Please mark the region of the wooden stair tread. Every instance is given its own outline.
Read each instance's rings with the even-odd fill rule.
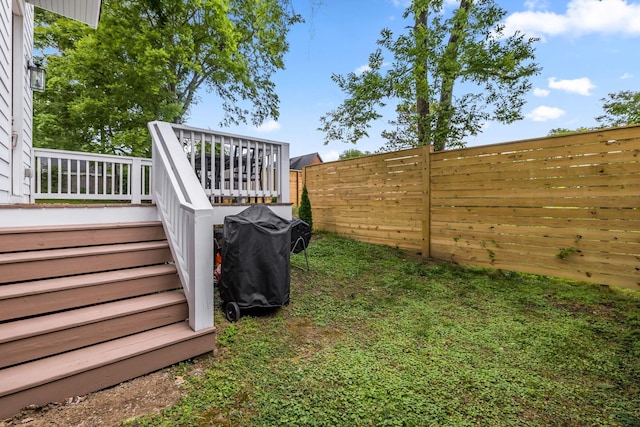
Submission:
[[[174,324],[73,351],[0,370],[0,397],[5,396],[55,381],[94,369],[128,359],[187,340],[215,333],[215,328],[209,328],[196,332],[192,331],[186,322]],[[213,350],[213,341],[211,346]]]
[[[52,332],[100,322],[133,313],[151,310],[157,308],[186,302],[184,294],[178,291],[154,294],[77,309],[0,324],[0,344],[37,335],[43,335]]]
[[[146,227],[154,227],[163,225],[160,221],[144,221],[142,222],[135,222],[113,223],[65,225],[55,226],[39,226],[17,227],[0,227],[0,234],[12,234],[37,233],[55,231],[77,231],[103,229],[133,228]]]
[[[26,251],[36,251],[84,246],[94,246],[123,243],[157,241],[166,240],[166,236],[161,222],[138,222],[134,223],[119,223],[96,226],[87,225],[67,226],[56,227],[52,226],[9,228],[0,229],[0,253],[12,253]]]
[[[38,280],[27,283],[9,284],[0,286],[0,300],[30,295],[53,292],[80,287],[94,286],[119,281],[176,273],[176,267],[172,264],[163,264],[103,272],[76,275],[72,276]]]
[[[0,254],[0,265],[25,262],[46,260],[61,259],[72,257],[83,257],[125,252],[134,252],[164,248],[168,248],[168,242],[164,241],[153,241],[149,242],[128,243],[107,245],[72,248],[54,249]]]

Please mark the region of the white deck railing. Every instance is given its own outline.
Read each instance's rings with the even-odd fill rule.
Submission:
[[[234,199],[239,202],[245,202],[254,199],[273,199],[280,203],[289,203],[289,144],[285,143],[195,128],[174,124],[172,126],[206,194],[214,201],[225,199]]]
[[[111,200],[128,201],[132,203],[138,203],[151,200],[151,159],[131,157],[38,148],[34,148],[33,177],[34,199],[84,200]]]
[[[245,202],[257,199],[289,203],[289,144],[172,124],[172,129],[181,145],[182,149],[207,196],[213,201],[231,200]],[[151,159],[50,149],[34,148],[33,195],[35,199],[80,200],[113,200],[137,203],[152,200]]]
[[[164,226],[174,259],[189,305],[189,324],[195,331],[213,326],[213,210],[209,201],[201,189],[181,146],[172,129],[171,124],[157,121],[148,124],[153,140],[153,165],[152,170],[154,187],[153,198]]]

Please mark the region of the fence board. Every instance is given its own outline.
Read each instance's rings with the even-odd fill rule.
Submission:
[[[638,289],[638,278],[624,275],[617,272],[610,271],[606,273],[594,272],[587,270],[575,270],[568,268],[566,264],[554,265],[540,263],[536,264],[518,263],[515,260],[489,260],[480,253],[480,257],[473,256],[473,254],[468,254],[460,257],[458,253],[451,253],[448,247],[440,248],[432,243],[432,257],[438,259],[447,260],[464,264],[500,269],[517,271],[525,273],[544,275],[594,283],[603,284],[634,289]],[[518,268],[513,268],[516,263],[518,264]]]
[[[525,247],[495,247],[485,242],[483,247],[476,245],[463,246],[462,244],[453,248],[448,245],[441,246],[436,242],[432,242],[432,247],[435,252],[447,253],[451,260],[457,262],[468,263],[469,259],[473,260],[473,264],[484,263],[480,265],[493,265],[497,263],[517,263],[521,266],[537,266],[544,268],[564,269],[577,273],[583,272],[584,276],[580,280],[588,281],[593,274],[598,274],[602,277],[608,277],[611,281],[598,283],[603,284],[615,284],[616,276],[625,277],[625,280],[633,279],[640,282],[640,276],[638,272],[630,271],[626,274],[619,270],[629,263],[622,255],[607,258],[606,262],[599,262],[595,261],[598,257],[579,252],[572,253],[562,260],[554,255],[550,256],[531,250],[524,251]],[[547,275],[549,273],[540,273]]]
[[[625,127],[583,132],[572,134],[559,135],[488,145],[461,149],[435,153],[439,159],[454,159],[466,156],[472,156],[479,157],[496,155],[496,153],[507,153],[516,154],[525,151],[550,150],[560,147],[569,147],[587,144],[594,144],[605,143],[611,141],[623,142],[629,140],[636,140],[640,138],[637,124]]]
[[[543,255],[534,251],[519,253],[517,249],[524,250],[524,248],[510,247],[503,250],[489,247],[460,246],[453,248],[449,246],[441,247],[435,242],[431,243],[436,253],[439,251],[448,253],[452,260],[456,262],[470,263],[466,260],[473,259],[473,264],[484,265],[494,265],[499,262],[503,265],[516,263],[520,266],[526,266],[553,269],[565,269],[572,272],[574,278],[579,273],[583,274],[580,280],[590,281],[591,276],[597,274],[603,277],[608,277],[609,281],[605,282],[596,282],[602,284],[617,285],[615,277],[623,277],[627,281],[631,279],[639,281],[640,277],[636,272],[628,270],[625,272],[615,268],[619,266],[624,267],[625,259],[618,258],[605,262],[596,262],[581,253],[574,253],[563,259]],[[566,276],[546,273],[539,273],[546,275]],[[507,268],[513,270],[512,266]]]
[[[513,250],[517,246],[528,246],[534,251],[555,256],[565,249],[572,248],[587,256],[589,252],[596,253],[598,257],[613,255],[624,255],[626,264],[639,263],[640,251],[640,235],[631,236],[613,232],[607,234],[603,232],[603,239],[594,238],[595,234],[579,234],[560,236],[550,229],[540,230],[538,235],[518,234],[516,229],[509,232],[500,232],[486,229],[482,230],[475,229],[471,232],[461,229],[454,229],[432,228],[432,232],[440,238],[440,245],[456,246],[461,242],[491,242],[492,245],[500,248],[509,247]]]
[[[496,190],[500,190],[507,186],[510,188],[521,188],[525,189],[537,186],[537,188],[559,188],[566,187],[570,188],[581,187],[635,187],[634,190],[638,192],[640,185],[640,176],[630,173],[622,175],[602,174],[583,175],[574,177],[561,177],[557,176],[543,177],[534,177],[526,172],[519,176],[515,174],[511,175],[509,179],[495,179],[495,175],[491,174],[483,174],[475,179],[470,181],[454,178],[448,181],[435,180],[430,187],[435,191],[448,191],[461,189],[470,190],[487,190],[491,189]]]
[[[620,198],[613,196],[585,198],[556,198],[552,196],[533,199],[530,196],[518,194],[512,197],[503,198],[496,194],[494,197],[457,198],[453,197],[445,198],[438,198],[435,192],[432,201],[432,205],[437,206],[462,207],[522,207],[531,207],[536,208],[540,207],[553,208],[594,208],[627,209],[638,209],[640,206],[638,205],[639,201],[631,198]]]
[[[599,143],[590,145],[557,147],[551,149],[525,150],[517,153],[511,152],[497,152],[491,155],[485,155],[477,156],[470,153],[461,154],[454,158],[447,158],[441,152],[435,153],[433,163],[434,175],[438,175],[441,170],[449,170],[464,167],[464,171],[475,172],[482,171],[488,164],[500,164],[512,171],[523,167],[527,168],[532,164],[534,168],[549,166],[561,166],[568,163],[585,164],[616,162],[624,161],[620,153],[635,150],[640,138],[627,140],[614,144]]]
[[[538,200],[545,198],[577,199],[604,198],[614,194],[620,199],[629,198],[629,201],[622,201],[633,205],[629,207],[640,207],[640,201],[637,197],[640,193],[640,186],[630,186],[621,185],[617,186],[595,187],[584,186],[579,188],[573,187],[562,187],[533,189],[529,188],[499,188],[439,190],[433,191],[442,199],[459,199],[489,197],[493,199],[498,191],[502,197],[508,199],[531,198]]]
[[[446,181],[472,182],[478,177],[483,177],[494,180],[504,180],[523,179],[527,180],[545,178],[572,177],[599,175],[621,175],[632,174],[636,169],[636,165],[627,158],[632,156],[631,152],[627,151],[623,153],[616,153],[616,156],[627,157],[626,163],[621,159],[613,159],[613,154],[607,154],[608,162],[602,161],[598,162],[584,163],[573,161],[562,162],[558,161],[546,161],[540,162],[531,160],[520,164],[498,163],[493,163],[490,169],[488,164],[483,168],[472,165],[464,165],[454,168],[450,167],[446,168],[435,169],[432,178],[435,182],[442,177],[446,177]]]
[[[491,207],[482,206],[478,207],[459,207],[455,208],[445,207],[433,207],[430,214],[438,220],[446,220],[450,218],[468,218],[468,221],[501,221],[509,223],[520,224],[524,217],[531,223],[538,220],[546,223],[550,220],[558,220],[558,226],[570,226],[569,222],[581,220],[586,221],[607,220],[609,224],[612,221],[640,221],[640,209],[629,208],[625,209],[611,209],[598,207],[588,208],[566,208],[540,207],[528,208],[506,207]],[[629,224],[629,229],[640,229],[637,224]]]

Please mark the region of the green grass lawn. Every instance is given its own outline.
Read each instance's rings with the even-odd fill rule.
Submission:
[[[182,400],[159,416],[127,422],[132,425],[304,426],[508,426],[519,425],[544,426],[640,426],[640,292],[636,292],[495,270],[464,268],[449,263],[426,261],[400,250],[365,244],[328,234],[316,235],[308,250],[311,272],[292,269],[290,305],[266,316],[243,316],[237,324],[226,322],[220,309],[214,316],[218,330],[216,353],[206,359],[206,372],[192,375],[188,362],[176,368],[176,375],[185,375],[186,393]],[[292,264],[303,265],[305,260],[300,253],[292,258]]]

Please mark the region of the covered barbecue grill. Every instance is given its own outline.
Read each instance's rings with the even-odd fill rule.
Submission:
[[[288,304],[290,295],[290,263],[291,239],[291,225],[289,221],[281,218],[264,205],[254,205],[235,215],[228,216],[224,219],[222,253],[222,272],[219,286],[220,296],[223,300],[226,317],[230,321],[238,321],[241,309],[262,308],[275,308]]]

